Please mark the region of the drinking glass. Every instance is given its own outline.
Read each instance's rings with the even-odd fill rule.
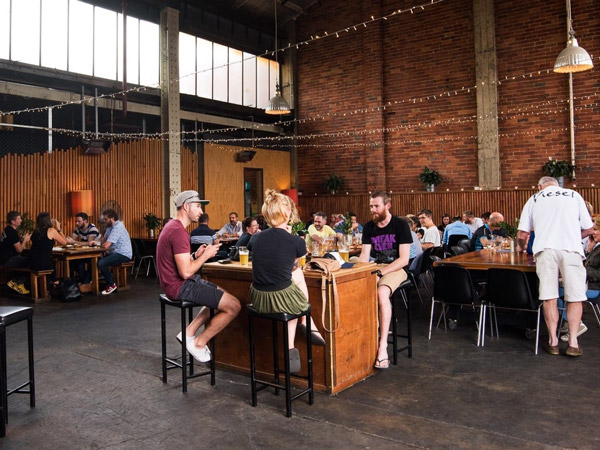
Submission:
[[[348,245],[345,244],[347,243],[339,243],[338,246],[338,251],[341,257],[345,262],[349,262],[349,249]]]
[[[249,255],[249,250],[245,247],[243,246],[238,247],[238,248],[240,263],[242,265],[248,265]]]

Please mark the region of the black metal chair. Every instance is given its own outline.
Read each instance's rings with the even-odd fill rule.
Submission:
[[[456,256],[458,255],[467,253],[467,251],[464,247],[456,245],[451,247],[450,248],[452,253]]]
[[[433,268],[434,287],[429,328],[429,340],[431,338],[435,304],[440,303],[442,307],[442,315],[446,324],[445,311],[446,305],[450,305],[471,306],[474,310],[479,309],[479,316],[477,342],[477,346],[479,346],[481,337],[482,321],[485,314],[485,303],[482,303],[472,283],[471,277],[468,270],[459,265],[438,265]]]
[[[29,394],[30,400],[30,407],[35,407],[35,391],[34,368],[33,341],[33,327],[32,323],[33,311],[33,307],[4,306],[0,308],[0,378],[0,408],[1,412],[0,421],[0,437],[4,437],[6,433],[6,425],[8,422],[8,396],[14,393],[25,394]],[[29,380],[17,387],[9,390],[7,378],[6,327],[25,320],[27,321],[27,331]]]
[[[463,239],[457,243],[457,245],[464,248],[466,252],[468,252],[472,251],[471,246],[471,240],[469,239]]]
[[[492,337],[495,326],[496,337],[499,337],[496,309],[500,309],[518,311],[524,311],[537,313],[536,339],[535,346],[535,354],[538,354],[541,303],[534,297],[532,289],[525,273],[521,271],[512,269],[494,269],[487,270],[488,279],[487,284],[486,303],[490,310],[491,323]],[[484,320],[482,330],[481,346],[485,344],[485,329],[486,325]]]
[[[211,385],[215,386],[215,345],[214,338],[210,340],[211,359],[209,365],[209,369],[198,373],[194,373],[194,361],[192,356],[188,352],[186,346],[185,330],[187,326],[193,319],[193,307],[202,307],[194,303],[178,300],[171,300],[165,294],[160,294],[159,298],[161,306],[161,334],[162,356],[162,379],[163,383],[167,383],[167,371],[172,369],[179,368],[182,372],[182,392],[186,394],[188,379],[210,375],[211,381]],[[179,308],[181,313],[181,331],[182,335],[181,342],[181,362],[167,357],[166,336],[166,306]],[[211,320],[214,316],[214,310],[210,308],[210,314]],[[186,322],[186,311],[189,313]],[[185,369],[189,367],[189,372]]]
[[[257,392],[271,386],[275,388],[275,395],[279,394],[279,389],[283,389],[286,394],[286,417],[292,417],[292,401],[308,393],[308,402],[311,406],[314,402],[312,354],[310,307],[305,312],[296,315],[284,313],[264,314],[256,311],[251,303],[247,307],[249,322],[250,359],[251,377],[252,407],[257,405]],[[289,357],[289,343],[287,325],[290,320],[299,319],[304,316],[306,317],[306,335],[307,375],[294,375],[295,377],[306,379],[308,384],[306,388],[292,396],[291,375]],[[274,376],[273,381],[257,380],[256,375],[256,366],[254,322],[257,318],[272,321],[273,365]],[[281,371],[279,367],[278,336],[278,323],[282,323],[282,335],[284,370],[283,371],[285,379],[284,384],[280,383],[279,378]]]
[[[397,365],[397,354],[407,349],[408,358],[412,358],[412,331],[411,326],[410,303],[409,292],[412,287],[419,289],[415,286],[416,281],[410,277],[406,280],[395,290],[390,299],[392,310],[392,316],[391,320],[392,326],[392,333],[388,339],[388,343],[393,345],[393,356],[392,361],[394,365]],[[402,299],[406,308],[407,326],[407,330],[406,334],[401,334],[398,329],[399,313],[399,305],[396,304],[400,297]],[[398,348],[398,338],[403,338],[407,339],[407,343],[402,347]]]
[[[153,266],[158,280],[159,278],[158,272],[157,270],[154,256],[148,253],[145,245],[143,240],[139,239],[132,239],[132,247],[134,259],[137,263],[135,278],[136,280],[143,263],[146,270],[146,275],[148,278],[151,265]],[[132,269],[132,274],[135,267],[135,263]]]
[[[448,241],[447,247],[450,248],[458,245],[460,241],[464,240],[468,240],[468,236],[467,235],[457,234],[458,235],[453,235],[449,236]]]

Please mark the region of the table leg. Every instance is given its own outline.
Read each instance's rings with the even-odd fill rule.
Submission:
[[[98,264],[98,257],[96,256],[97,257],[92,256],[91,259],[92,284],[92,290],[94,291],[95,295],[99,295],[100,292],[99,287],[99,280],[97,262]]]

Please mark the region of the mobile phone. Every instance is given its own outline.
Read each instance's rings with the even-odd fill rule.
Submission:
[[[230,264],[233,262],[229,259],[222,259],[224,260],[219,260],[218,263],[223,264]]]

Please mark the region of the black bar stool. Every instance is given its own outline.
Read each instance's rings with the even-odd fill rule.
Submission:
[[[393,347],[393,356],[392,360],[394,365],[397,365],[398,353],[408,349],[408,357],[412,359],[412,339],[410,311],[410,301],[408,293],[413,284],[412,280],[408,279],[401,283],[400,285],[392,295],[390,299],[392,310],[392,327],[391,342],[388,338],[388,343],[391,343]],[[402,299],[407,309],[407,334],[400,334],[398,330],[399,306],[395,304],[399,295]],[[398,348],[398,338],[407,338],[407,343],[405,346]]]
[[[275,388],[275,395],[278,395],[280,389],[284,389],[286,394],[286,416],[291,417],[292,413],[292,409],[291,405],[292,401],[308,393],[310,406],[314,403],[313,377],[312,356],[311,327],[310,313],[311,309],[309,304],[307,311],[297,315],[285,313],[266,314],[260,313],[254,309],[253,305],[249,304],[247,307],[249,318],[249,331],[252,399],[252,407],[257,405],[257,392],[271,386]],[[299,375],[295,374],[296,377],[308,380],[308,387],[292,396],[290,365],[289,360],[289,342],[287,324],[290,320],[299,319],[306,315],[306,341],[307,363],[307,375]],[[256,380],[256,375],[254,335],[254,318],[266,319],[272,321],[273,361],[274,377],[272,382]],[[284,369],[285,383],[281,384],[279,381],[279,376],[282,371],[279,369],[278,332],[278,323],[282,323]],[[257,388],[257,384],[262,385]]]
[[[186,343],[186,334],[185,330],[187,326],[193,319],[193,308],[202,306],[190,302],[178,300],[171,300],[165,294],[161,294],[159,298],[161,305],[161,333],[162,355],[162,379],[163,383],[167,383],[167,371],[173,369],[178,368],[182,370],[182,392],[187,393],[187,383],[189,379],[204,376],[210,374],[211,381],[211,385],[215,386],[215,345],[214,338],[210,340],[209,344],[211,352],[210,369],[202,372],[194,373],[194,361],[192,355],[187,352]],[[181,329],[182,333],[181,346],[181,362],[167,357],[166,342],[166,328],[165,307],[166,305],[179,308],[181,312]],[[214,318],[214,309],[210,308],[210,318]],[[186,322],[186,310],[189,314]],[[189,367],[189,372],[184,369],[185,367]]]
[[[8,422],[8,413],[7,404],[8,396],[14,393],[29,394],[30,398],[30,407],[35,407],[34,357],[33,356],[33,330],[32,326],[33,308],[31,307],[5,306],[7,307],[0,307],[0,374],[1,377],[0,384],[1,405],[0,436],[4,437],[6,432],[6,425]],[[9,390],[7,384],[7,363],[6,340],[6,327],[24,320],[27,320],[28,341],[29,377],[28,381],[15,388]],[[28,385],[29,389],[24,390]]]

